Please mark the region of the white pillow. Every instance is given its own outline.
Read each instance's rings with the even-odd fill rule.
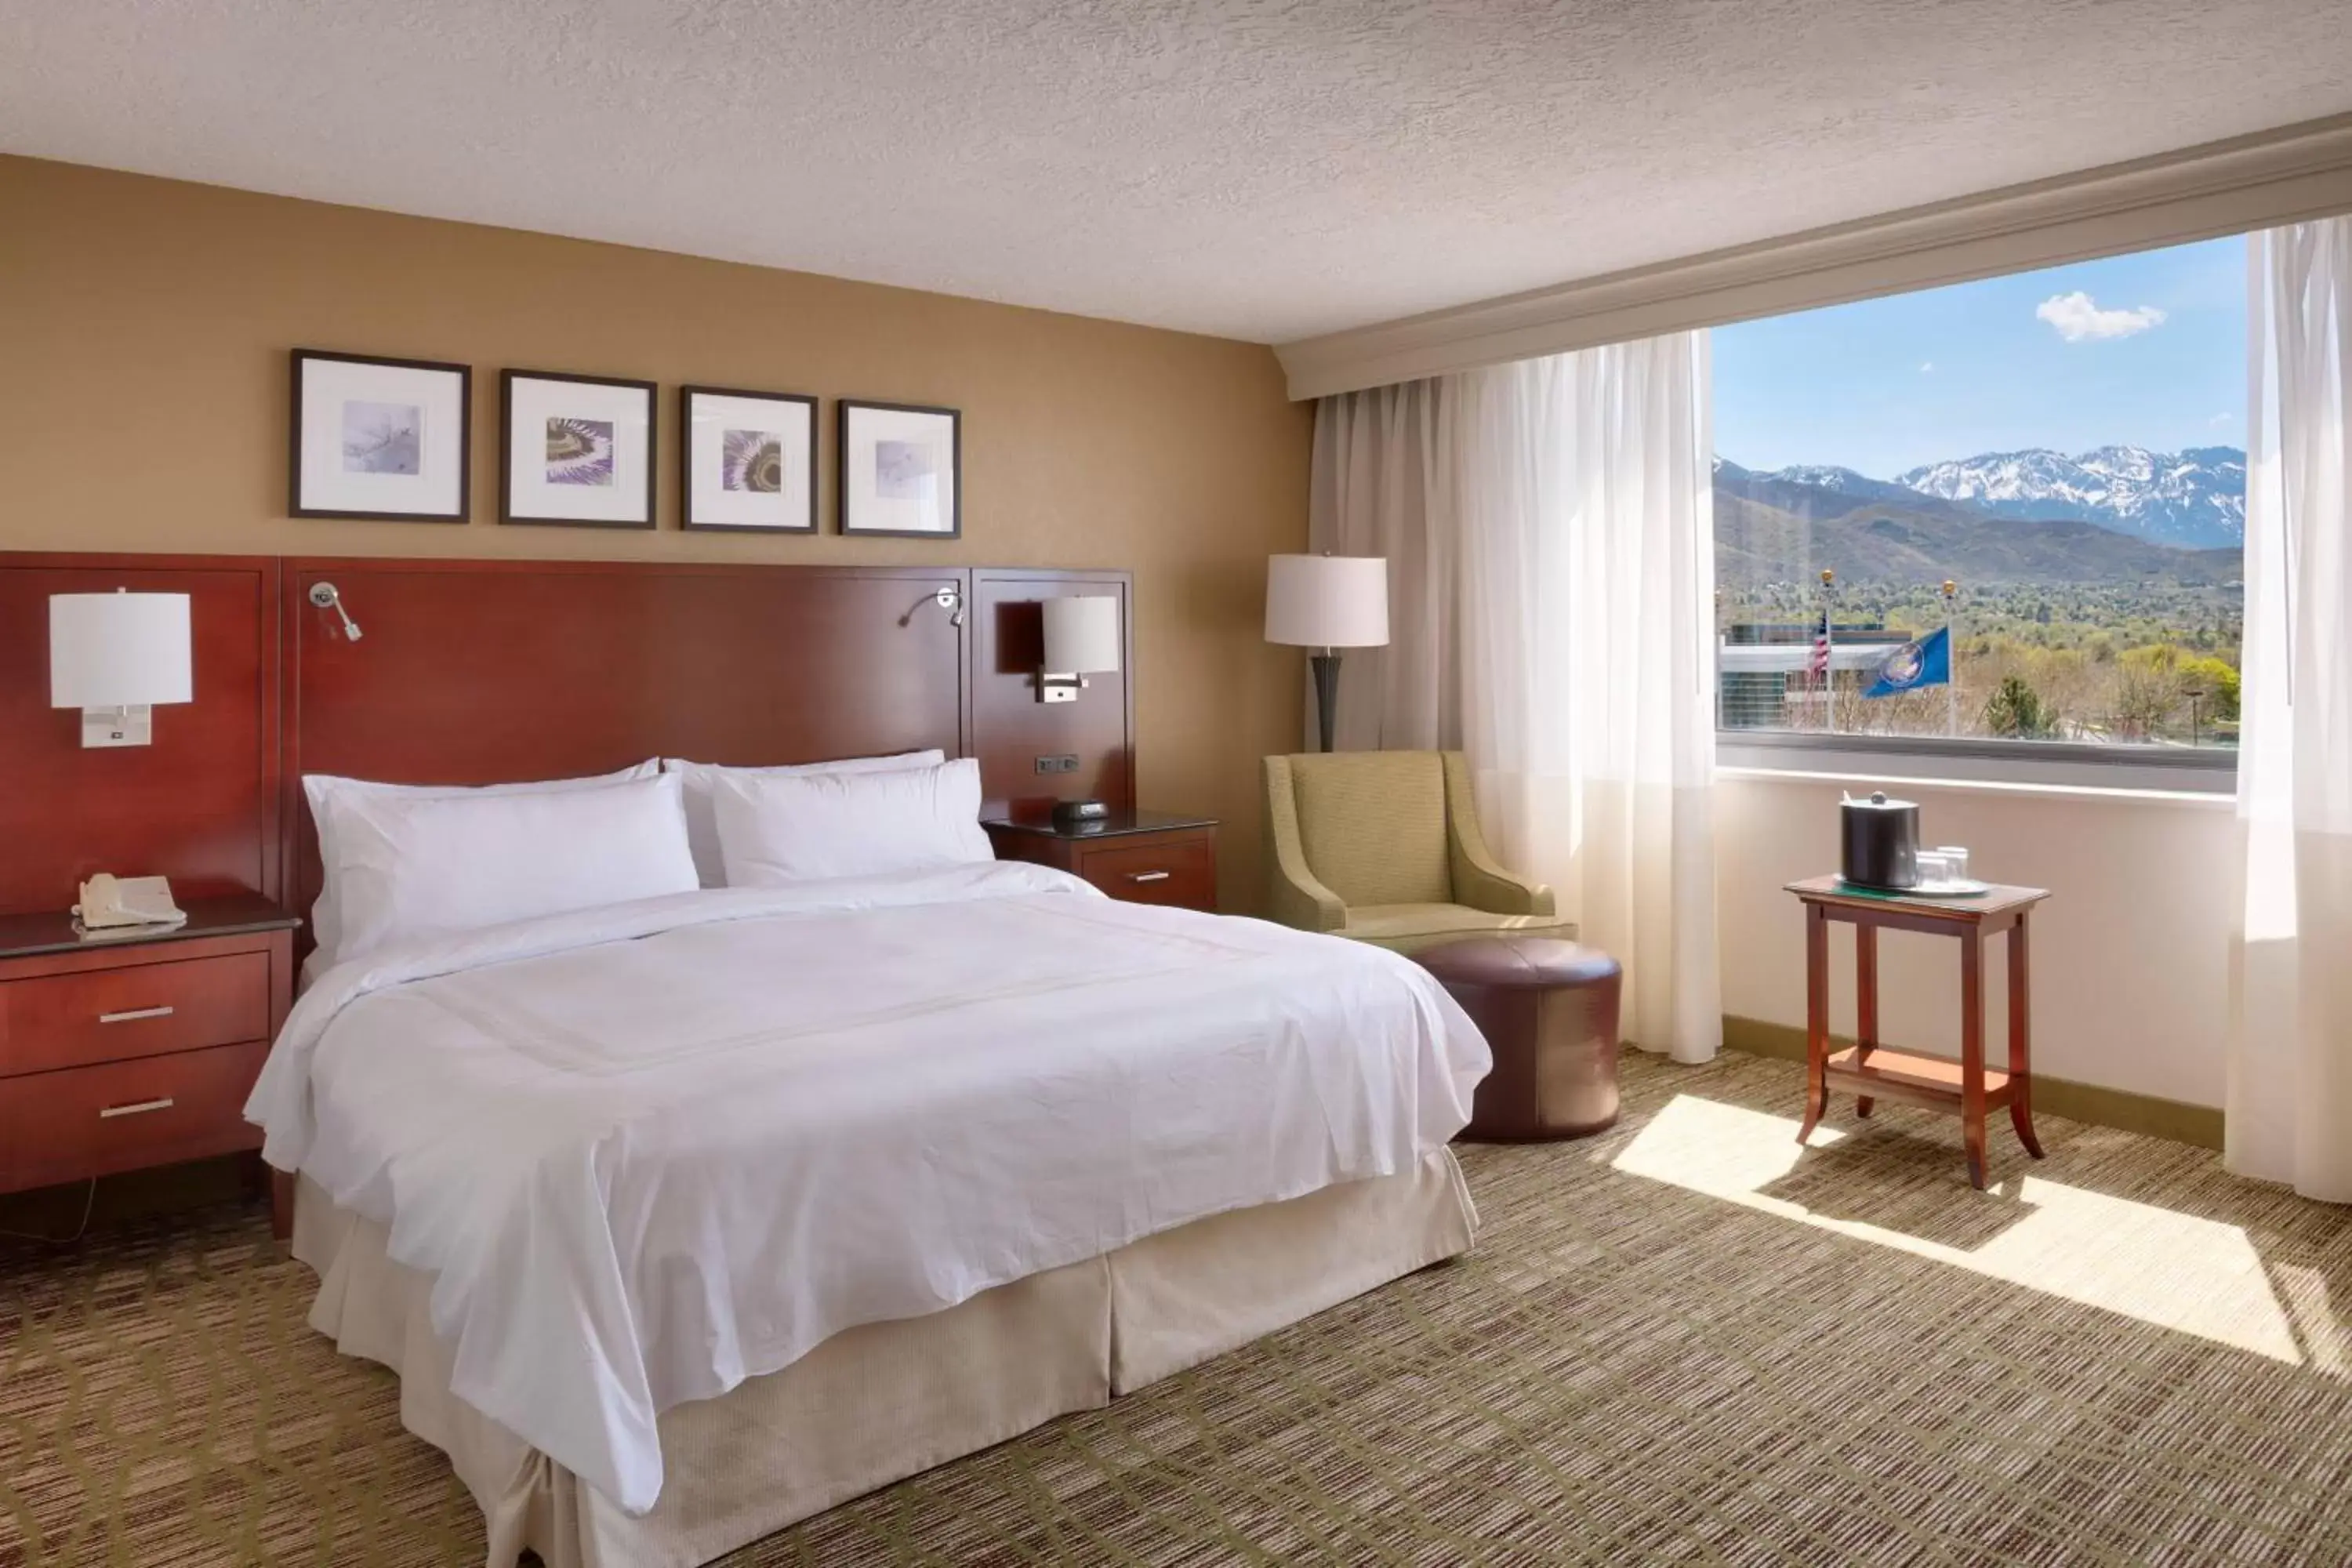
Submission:
[[[567,779],[471,786],[391,784],[322,774],[305,775],[302,781],[319,842],[322,872],[321,889],[311,910],[311,930],[316,950],[305,966],[306,976],[332,965],[342,944],[340,888],[342,857],[334,813],[338,802],[361,798],[453,798],[551,792],[597,787],[655,776],[660,772],[658,760],[652,759],[609,774]]]
[[[940,766],[945,760],[943,751],[932,749],[897,754],[770,767],[735,767],[663,758],[663,771],[680,775],[685,789],[684,806],[696,865],[705,889],[728,886],[713,812],[712,793],[718,779],[730,776],[796,776],[825,773],[856,773]]]
[[[990,840],[978,823],[982,787],[977,760],[962,759],[929,768],[854,773],[832,773],[775,776],[726,776],[716,781],[712,802],[729,887],[774,886],[799,880],[878,875],[993,859]]]
[[[442,796],[362,795],[339,801],[335,808],[342,850],[341,932],[337,962],[351,961],[393,942],[444,936],[510,921],[698,889],[676,778],[656,777],[593,788]]]

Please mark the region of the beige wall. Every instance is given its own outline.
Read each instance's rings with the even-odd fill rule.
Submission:
[[[1134,573],[1140,804],[1221,816],[1227,906],[1254,909],[1258,898],[1256,757],[1296,748],[1301,727],[1298,658],[1259,639],[1264,555],[1304,547],[1311,406],[1290,404],[1268,348],[899,289],[567,239],[346,208],[0,156],[0,548],[1119,567]],[[677,532],[675,386],[687,381],[821,395],[822,515],[832,527],[832,399],[844,395],[955,406],[963,411],[964,534],[959,542],[716,536]],[[473,523],[466,527],[288,519],[285,513],[289,349],[297,346],[461,362],[475,366]],[[658,532],[499,527],[495,520],[497,371],[508,366],[651,379],[662,383]]]
[[[2212,1108],[2223,1103],[2230,889],[2234,884],[2235,817],[2231,797],[1733,774],[1719,780],[1717,867],[1725,1014],[1796,1026],[1805,1024],[1802,924],[1786,882],[1837,868],[1840,790],[1880,788],[1920,804],[1924,842],[1969,846],[1973,875],[2053,889],[2053,896],[2032,918],[2033,1067],[2053,1077]],[[1882,1033],[1889,1043],[1958,1054],[1958,947],[1950,940],[1895,932],[1881,937]],[[1849,1033],[1854,1025],[1851,929],[1832,930],[1832,1029]],[[1999,938],[1987,965],[1988,1029],[1999,1050],[2007,960]]]

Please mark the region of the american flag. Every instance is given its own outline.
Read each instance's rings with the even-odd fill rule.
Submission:
[[[1825,607],[1818,623],[1806,668],[1809,677],[1817,677],[1826,674],[1831,666],[1831,624],[1829,612]]]

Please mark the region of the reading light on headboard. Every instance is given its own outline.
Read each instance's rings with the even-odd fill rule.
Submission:
[[[49,599],[51,707],[82,710],[81,742],[86,748],[152,744],[152,706],[192,701],[192,648],[189,595],[118,591],[113,594],[53,595]]]
[[[320,582],[312,584],[308,591],[308,599],[315,607],[331,610],[340,621],[340,628],[351,643],[361,640],[363,633],[342,605],[338,588],[332,583]]]

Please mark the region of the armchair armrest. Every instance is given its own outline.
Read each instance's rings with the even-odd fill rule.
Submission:
[[[1313,876],[1305,858],[1288,761],[1278,755],[1263,759],[1266,795],[1265,818],[1265,857],[1268,889],[1267,918],[1294,928],[1320,932],[1336,932],[1347,925],[1347,907],[1336,893]]]
[[[1554,896],[1549,887],[1507,870],[1496,861],[1486,845],[1476,816],[1466,763],[1461,752],[1444,753],[1450,868],[1454,902],[1496,914],[1549,917],[1556,913]]]

